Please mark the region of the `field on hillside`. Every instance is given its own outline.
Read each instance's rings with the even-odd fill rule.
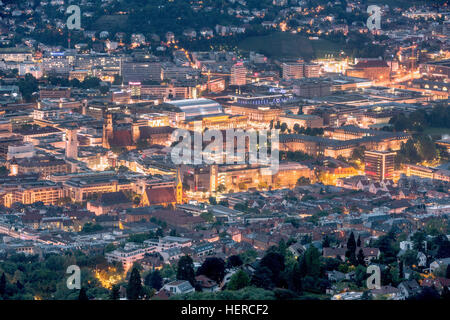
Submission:
[[[300,35],[283,32],[278,32],[269,35],[250,37],[240,42],[238,46],[241,50],[248,51],[254,51],[262,53],[271,58],[292,58],[301,56],[306,59],[310,59],[323,56],[330,53],[336,55],[341,51],[341,47],[337,44],[326,40],[311,40]]]

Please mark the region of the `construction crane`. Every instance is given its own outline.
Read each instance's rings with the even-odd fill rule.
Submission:
[[[410,69],[413,70],[415,69],[415,62],[417,58],[416,59],[415,52],[416,52],[417,44],[412,45],[407,47],[400,47],[397,53],[397,55],[399,58],[403,51],[411,49],[411,55],[408,59],[410,60]]]

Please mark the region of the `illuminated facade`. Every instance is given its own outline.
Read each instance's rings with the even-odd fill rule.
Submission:
[[[59,200],[63,197],[63,190],[61,186],[57,184],[50,181],[42,180],[41,181],[33,182],[14,186],[9,189],[4,197],[4,205],[9,208],[13,203],[18,202],[24,204],[32,204],[36,202],[42,202],[46,205],[57,205]]]
[[[396,153],[387,151],[365,151],[365,172],[366,176],[372,179],[379,181],[387,180],[393,178],[394,170],[394,165]]]
[[[186,122],[179,127],[181,127],[191,131],[200,129],[202,131],[206,129],[215,130],[238,129],[244,129],[248,127],[248,120],[247,116],[239,115],[233,116],[226,114],[222,114],[218,115],[215,115],[203,117],[200,119],[194,119]]]
[[[246,80],[247,70],[243,64],[244,63],[236,63],[231,69],[231,76],[230,83],[231,85],[240,86],[246,85]]]
[[[314,115],[287,115],[283,116],[280,116],[279,119],[280,123],[286,123],[288,129],[293,129],[296,124],[300,127],[307,128],[321,128],[323,125],[323,120],[321,117]]]

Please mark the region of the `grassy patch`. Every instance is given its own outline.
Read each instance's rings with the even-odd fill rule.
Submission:
[[[253,51],[260,52],[272,58],[291,58],[302,57],[309,59],[322,56],[328,53],[339,53],[342,47],[333,42],[319,39],[320,40],[310,40],[300,35],[283,32],[277,32],[269,35],[252,37],[247,38],[238,44],[239,48],[246,51]]]

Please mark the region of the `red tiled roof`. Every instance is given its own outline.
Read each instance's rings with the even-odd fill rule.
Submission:
[[[114,135],[112,141],[111,140],[111,145],[120,147],[131,146],[133,143],[132,139],[131,132],[127,130],[117,130],[119,131],[114,131]]]
[[[175,188],[171,187],[162,187],[164,188],[160,188],[146,189],[146,195],[150,205],[167,204],[176,202],[176,192]]]
[[[213,280],[204,275],[198,275],[200,276],[196,276],[195,279],[203,288],[211,288],[216,286],[218,284]]]

